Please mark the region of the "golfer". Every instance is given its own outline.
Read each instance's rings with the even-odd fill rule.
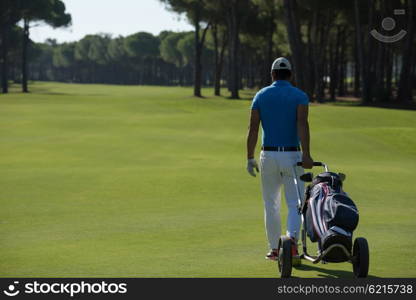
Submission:
[[[254,178],[259,170],[258,165],[254,157],[260,122],[263,130],[262,149],[260,156],[260,168],[264,206],[265,226],[270,252],[266,255],[266,259],[277,260],[278,256],[278,243],[281,233],[280,205],[281,201],[281,189],[284,185],[286,203],[288,207],[287,234],[292,240],[292,255],[295,259],[299,257],[297,246],[301,220],[297,208],[297,194],[293,169],[297,162],[302,161],[302,167],[295,167],[299,177],[303,172],[303,168],[310,169],[313,165],[309,147],[310,141],[308,118],[308,96],[301,90],[291,85],[290,81],[292,74],[290,61],[283,57],[279,57],[272,63],[271,74],[273,82],[270,86],[264,88],[257,93],[252,101],[250,121],[247,140],[247,170]],[[299,185],[301,196],[304,188],[303,184]]]

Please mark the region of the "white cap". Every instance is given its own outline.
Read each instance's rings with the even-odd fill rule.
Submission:
[[[291,70],[291,65],[289,61],[285,58],[283,57],[279,57],[273,62],[272,66],[272,70],[279,70],[284,69]]]

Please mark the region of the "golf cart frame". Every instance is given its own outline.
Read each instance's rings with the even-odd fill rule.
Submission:
[[[306,173],[298,177],[296,170],[296,166],[302,166],[302,162],[298,162],[293,168],[294,178],[294,182],[296,187],[298,199],[298,211],[301,216],[301,230],[302,254],[300,255],[300,259],[305,259],[315,264],[321,262],[325,264],[328,263],[324,258],[335,248],[340,248],[344,253],[346,259],[341,261],[352,263],[355,277],[366,277],[368,273],[369,261],[369,253],[367,240],[365,238],[359,237],[355,239],[352,251],[346,248],[343,244],[339,243],[332,244],[326,249],[315,256],[308,254],[307,247],[307,238],[305,224],[305,219],[302,210],[305,201],[307,201],[305,195],[302,195],[299,189],[300,183],[298,182],[298,178],[305,182],[312,182],[313,177],[312,173]],[[293,264],[291,246],[292,242],[290,238],[286,236],[281,236],[279,243],[279,249],[278,266],[282,278],[290,277]],[[328,166],[322,162],[314,162],[313,166],[323,167],[325,172],[329,172]],[[345,174],[340,173],[341,181],[345,180]]]

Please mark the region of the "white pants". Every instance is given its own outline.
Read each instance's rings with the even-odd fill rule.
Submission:
[[[280,214],[281,188],[284,184],[286,203],[288,208],[287,229],[287,235],[298,239],[299,235],[301,219],[298,213],[298,195],[296,190],[296,186],[294,182],[294,165],[298,162],[302,160],[302,156],[301,152],[292,151],[288,152],[265,151],[261,151],[260,158],[260,164],[262,184],[262,192],[264,203],[264,215],[266,232],[270,249],[274,249],[278,248],[278,243],[281,233],[281,219]],[[304,191],[304,183],[298,179],[298,186],[301,197]],[[298,176],[303,174],[303,167],[295,167]]]

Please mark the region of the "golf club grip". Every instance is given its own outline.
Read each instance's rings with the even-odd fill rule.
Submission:
[[[313,166],[323,166],[323,163],[321,162],[315,162],[314,161]],[[302,166],[302,162],[297,162],[297,166]]]

